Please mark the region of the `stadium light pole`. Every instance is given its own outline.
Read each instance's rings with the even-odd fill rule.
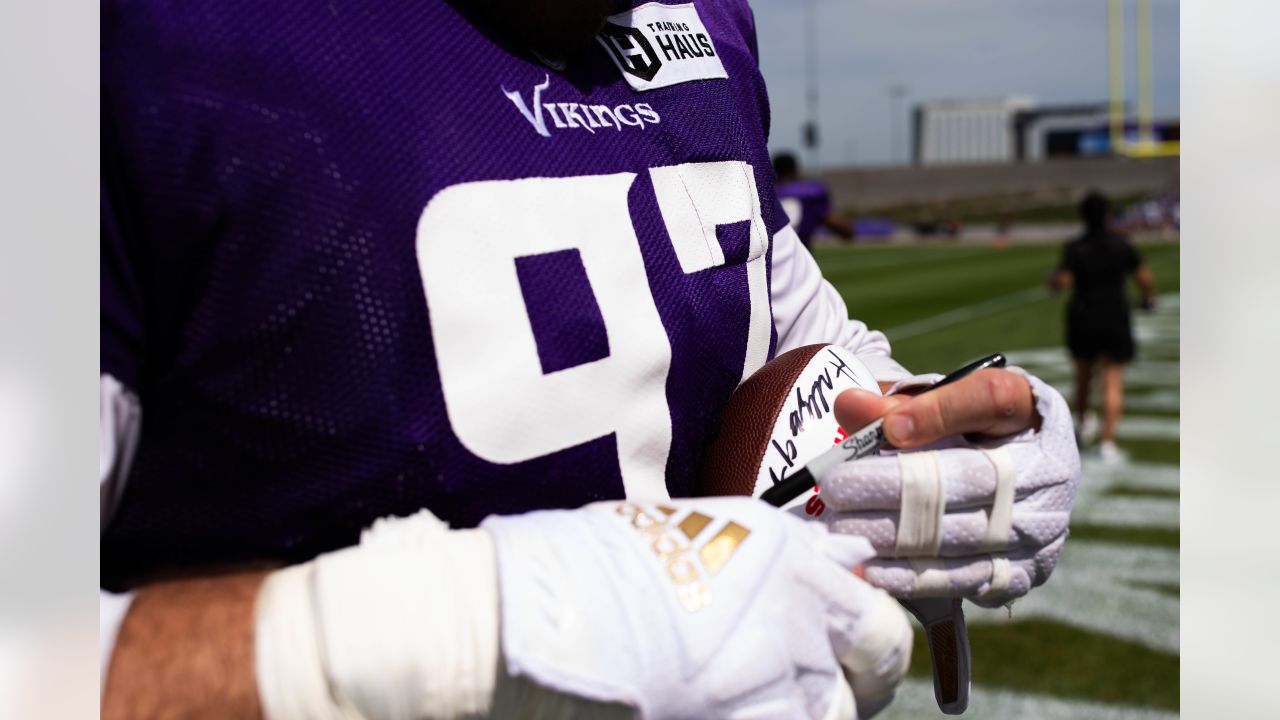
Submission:
[[[890,100],[890,136],[891,150],[890,165],[898,161],[900,145],[900,127],[901,101],[907,93],[907,87],[899,82],[885,88]]]
[[[819,150],[818,112],[819,102],[817,70],[817,40],[815,0],[807,0],[804,5],[805,19],[807,121],[803,130],[803,143],[809,151],[809,164],[816,171],[819,167]]]

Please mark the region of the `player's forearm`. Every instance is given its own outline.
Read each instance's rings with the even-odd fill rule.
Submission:
[[[102,700],[102,717],[108,720],[152,718],[262,718],[255,676],[254,653],[254,612],[256,596],[266,572],[253,572],[159,583],[139,590],[117,635]]]
[[[1051,275],[1049,284],[1051,289],[1056,292],[1060,292],[1069,289],[1073,283],[1073,276],[1071,272],[1067,270],[1059,269]]]
[[[840,216],[835,214],[830,214],[823,219],[824,226],[830,231],[845,239],[852,239],[855,235],[854,225],[851,222]]]
[[[1135,273],[1135,278],[1143,294],[1143,298],[1152,299],[1156,296],[1156,290],[1153,276],[1149,269],[1145,266],[1140,266]]]

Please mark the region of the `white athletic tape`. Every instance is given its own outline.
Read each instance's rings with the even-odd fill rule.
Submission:
[[[981,546],[983,551],[1007,550],[1012,529],[1013,519],[1013,509],[1016,487],[1017,466],[1010,452],[1005,445],[997,448],[981,450],[994,466],[996,473],[996,485],[987,528]]]
[[[378,521],[364,536],[360,545],[322,556],[311,562],[271,574],[259,594],[256,624],[256,667],[264,714],[268,720],[399,720],[485,716],[492,706],[498,662],[498,598],[492,539],[485,530],[452,530],[425,510],[412,517]]]
[[[985,597],[1004,593],[1008,590],[1011,579],[1011,566],[1010,561],[1007,557],[1001,556],[992,556],[992,577],[988,589],[979,595],[979,597]]]
[[[950,577],[942,560],[934,558],[911,558],[910,563],[911,567],[915,574],[915,584],[910,594],[914,597],[942,596],[951,594]]]
[[[960,443],[936,451],[946,493],[946,506],[939,557],[944,557],[949,579],[948,595],[974,599],[985,607],[995,607],[1021,596],[1045,581],[1058,561],[1079,481],[1079,457],[1075,442],[1070,411],[1060,393],[1016,367],[1007,371],[1027,377],[1041,421],[1040,427],[998,440],[973,444],[956,435]],[[822,518],[834,532],[868,538],[881,556],[864,566],[867,581],[899,598],[919,597],[922,590],[941,588],[941,582],[919,577],[927,568],[909,562],[912,556],[904,551],[917,542],[921,524],[918,477],[904,477],[922,452],[883,455],[838,465],[820,479],[827,511]]]
[[[338,706],[330,695],[324,668],[312,599],[312,575],[315,567],[310,563],[282,569],[268,576],[259,591],[256,607],[255,644],[255,668],[260,700],[265,718],[276,720],[311,718],[318,720],[360,720],[360,714],[347,706]]]
[[[899,557],[938,556],[942,538],[941,526],[945,508],[945,493],[935,450],[924,452],[904,453],[898,455],[902,486],[900,516],[896,540],[895,555]]]

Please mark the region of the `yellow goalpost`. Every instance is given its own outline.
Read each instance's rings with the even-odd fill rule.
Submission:
[[[1125,70],[1124,0],[1109,0],[1108,37],[1108,51],[1110,142],[1115,153],[1129,157],[1151,157],[1176,156],[1180,154],[1180,141],[1155,141],[1153,127],[1153,82],[1151,32],[1151,0],[1137,0],[1137,54],[1139,99],[1138,106],[1138,138],[1136,143],[1128,142],[1125,132],[1124,78]]]

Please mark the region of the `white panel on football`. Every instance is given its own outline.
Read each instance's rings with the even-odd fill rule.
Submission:
[[[634,173],[610,175],[464,183],[447,188],[433,197],[419,218],[417,251],[448,417],[460,441],[471,453],[491,462],[508,464],[525,461],[616,432],[623,483],[628,499],[666,498],[664,475],[672,429],[664,390],[672,351],[653,300],[626,201]],[[513,258],[577,248],[605,324],[610,350],[609,357],[543,375]]]
[[[751,307],[746,351],[742,379],[748,377],[763,365],[767,357],[772,325],[768,293],[766,258],[769,236],[761,214],[761,207],[752,166],[739,160],[707,163],[693,163],[649,169],[652,183],[661,214],[682,269],[686,274],[724,265],[725,259],[717,234],[717,226],[750,220],[748,260],[746,266]]]
[[[835,397],[845,390],[857,388],[881,395],[879,386],[867,368],[846,348],[830,345],[816,353],[798,375],[774,424],[766,452],[759,468],[753,495],[757,496],[839,442],[841,429],[834,415]],[[806,514],[820,515],[821,511],[808,504],[813,494],[805,494],[783,507],[805,513],[807,508],[815,511]]]

